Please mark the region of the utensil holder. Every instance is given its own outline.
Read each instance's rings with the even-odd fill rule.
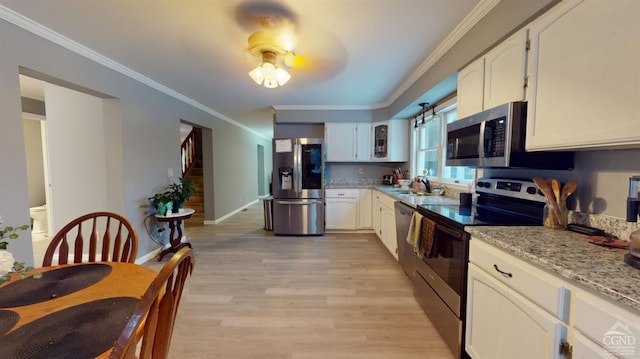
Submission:
[[[543,226],[553,229],[561,229],[563,230],[567,228],[568,213],[565,202],[561,204],[553,203],[546,203],[543,209]]]

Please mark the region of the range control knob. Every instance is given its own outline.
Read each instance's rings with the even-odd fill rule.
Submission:
[[[526,192],[531,195],[532,195],[536,194],[538,190],[537,189],[536,187],[527,187]]]

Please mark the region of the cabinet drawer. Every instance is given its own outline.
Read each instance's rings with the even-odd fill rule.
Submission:
[[[383,192],[377,191],[375,193],[375,198],[383,205],[391,208],[392,209],[394,208],[395,202],[396,200],[392,197],[382,193]]]
[[[356,200],[359,196],[359,190],[357,189],[327,189],[326,188],[325,193],[326,198],[356,198]]]
[[[640,316],[622,309],[616,304],[610,302],[585,291],[579,290],[575,290],[575,299],[573,309],[573,327],[594,342],[615,353],[622,349],[621,346],[627,345],[629,340],[635,341],[630,347],[637,345],[637,340],[640,339]],[[636,348],[640,350],[640,346]]]
[[[567,322],[568,318],[569,291],[560,280],[536,267],[505,253],[478,239],[471,239],[469,261],[475,264],[490,275],[562,320]]]

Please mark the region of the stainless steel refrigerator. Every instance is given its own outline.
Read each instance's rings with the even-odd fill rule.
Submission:
[[[273,199],[273,230],[275,235],[321,235],[325,233],[324,205],[324,190],[323,186],[324,170],[323,139],[312,138],[273,139],[273,177],[272,181]]]

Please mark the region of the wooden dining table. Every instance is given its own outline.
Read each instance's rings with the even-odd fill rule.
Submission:
[[[141,297],[158,273],[149,267],[130,263],[110,262],[98,262],[96,263],[70,264],[35,269],[29,272],[27,278],[21,280],[18,273],[12,274],[10,281],[0,285],[0,358],[107,358],[115,341],[120,335]],[[42,278],[37,279],[30,276],[36,273],[42,273]]]

